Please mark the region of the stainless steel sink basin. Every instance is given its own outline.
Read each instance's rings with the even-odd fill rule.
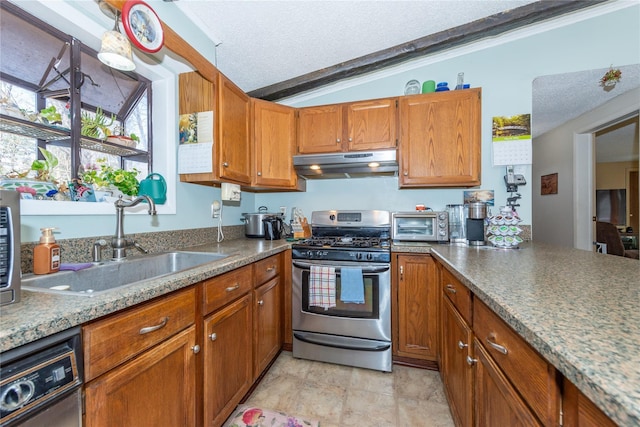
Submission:
[[[175,251],[128,258],[122,261],[107,261],[79,271],[64,271],[48,275],[25,275],[22,279],[22,289],[30,291],[72,295],[91,296],[114,290],[137,283],[144,280],[153,279],[173,273],[181,272],[204,264],[225,258],[229,255],[216,253]]]

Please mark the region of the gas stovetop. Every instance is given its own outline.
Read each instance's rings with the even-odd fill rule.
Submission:
[[[313,211],[312,216],[312,237],[298,242],[292,245],[293,251],[292,256],[296,259],[323,260],[337,260],[363,262],[390,262],[390,215],[388,211],[334,211]]]

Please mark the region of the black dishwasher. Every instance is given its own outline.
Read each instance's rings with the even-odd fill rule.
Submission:
[[[83,369],[80,332],[80,327],[70,329],[0,354],[0,427],[82,427],[82,395]]]

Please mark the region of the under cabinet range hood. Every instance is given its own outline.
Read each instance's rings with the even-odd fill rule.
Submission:
[[[308,179],[325,179],[348,178],[379,176],[393,176],[397,175],[398,169],[398,165],[396,157],[396,150],[385,150],[381,151],[357,152],[297,155],[293,157],[294,167],[298,175]]]

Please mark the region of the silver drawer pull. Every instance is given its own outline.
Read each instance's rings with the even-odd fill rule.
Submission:
[[[197,345],[192,346],[191,348],[194,354],[198,354],[200,351],[200,346],[196,344]]]
[[[162,328],[166,325],[169,319],[169,317],[168,316],[163,318],[159,324],[153,326],[145,327],[144,327],[139,330],[139,334],[141,335],[153,332]]]
[[[456,294],[458,292],[452,284],[447,284],[446,287],[446,291],[452,294]]]
[[[466,360],[469,366],[473,366],[478,360],[471,357],[472,356],[467,356]]]
[[[462,350],[463,349],[469,346],[467,345],[469,344],[466,344],[461,341],[459,341],[458,344],[458,348]]]
[[[507,348],[494,342],[495,338],[495,334],[491,334],[486,338],[486,342],[493,348],[499,352],[507,356],[508,352]]]
[[[268,267],[266,270],[267,272],[271,272],[275,270],[275,266],[271,265],[273,266]]]
[[[214,332],[209,335],[209,337],[211,341],[215,341],[217,338],[217,333]]]
[[[262,306],[264,305],[264,301],[263,300],[259,300],[257,303],[258,303],[258,305]]]
[[[237,285],[229,287],[226,288],[226,292],[231,292],[236,290],[240,288],[239,284],[235,284]]]

